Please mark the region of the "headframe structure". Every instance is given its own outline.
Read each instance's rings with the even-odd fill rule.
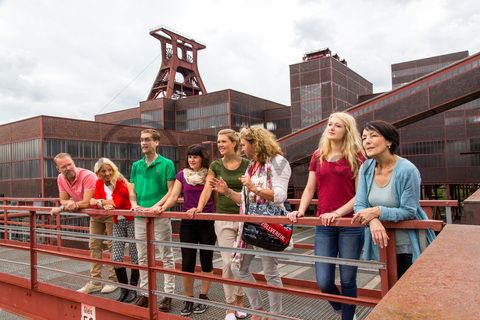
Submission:
[[[162,58],[161,66],[148,96],[148,100],[164,97],[172,99],[178,99],[184,97],[205,94],[206,90],[199,73],[197,61],[198,57],[197,52],[207,47],[205,45],[193,39],[172,30],[164,26],[160,26],[151,30],[149,34],[159,40],[161,44]]]

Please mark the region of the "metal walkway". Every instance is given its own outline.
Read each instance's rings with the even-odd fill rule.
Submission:
[[[42,269],[42,267],[60,270],[88,277],[89,263],[50,255],[38,254],[38,280],[44,282],[72,290],[76,290],[84,285],[87,280],[73,275]],[[338,315],[333,312],[328,302],[322,300],[305,298],[291,295],[283,295],[284,315],[304,319],[339,319]],[[24,278],[30,279],[29,255],[28,251],[0,247],[0,272],[6,273]],[[281,276],[294,277],[298,279],[314,281],[315,277],[313,265],[302,263],[294,264],[280,263],[279,268]],[[374,289],[379,289],[379,278],[378,273],[365,270],[359,270],[358,279],[358,286]],[[202,320],[224,319],[224,309],[210,307],[204,314],[198,315],[191,314],[190,318]],[[313,238],[313,229],[298,227],[295,233],[295,243],[311,243]],[[222,286],[213,282],[209,294],[210,300],[224,302],[224,294]],[[370,312],[371,308],[358,306],[357,311],[357,319],[364,319]],[[184,303],[179,300],[174,300],[171,313],[179,315]],[[93,295],[115,299],[119,296],[119,289],[110,294],[93,293]],[[23,318],[4,312],[0,312],[0,319],[23,319]],[[182,281],[181,277],[176,277],[176,294],[182,295]],[[261,273],[261,264],[259,259],[255,259],[251,271]],[[221,258],[217,251],[214,256],[214,267],[221,268]],[[181,258],[180,252],[176,248],[175,253],[176,262],[180,262]],[[198,296],[200,281],[195,281],[195,296]],[[163,284],[160,274],[157,278],[157,284],[160,289]],[[261,293],[267,306],[268,300],[266,292]],[[107,271],[104,266],[104,275],[103,279],[107,279]],[[245,298],[247,307],[249,301]],[[339,282],[337,270],[337,283]]]

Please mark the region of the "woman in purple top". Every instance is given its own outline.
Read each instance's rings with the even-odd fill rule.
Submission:
[[[179,197],[183,190],[184,202],[181,211],[185,212],[189,209],[197,206],[199,199],[204,187],[209,166],[209,158],[205,151],[201,145],[193,145],[188,148],[186,167],[177,173],[175,183],[171,194],[159,211],[162,212],[176,204]],[[214,245],[216,241],[216,237],[214,227],[214,221],[182,219],[180,226],[180,241],[188,243]],[[194,273],[196,262],[197,249],[181,248],[182,258],[182,271]],[[200,259],[202,272],[212,274],[213,270],[213,251],[209,250],[200,250]],[[208,306],[204,304],[198,304],[194,306],[193,302],[185,301],[184,307],[181,311],[182,316],[190,315],[192,312],[198,314],[205,312]],[[184,295],[193,297],[194,278],[183,277]],[[202,280],[199,298],[208,300],[207,295],[211,282]],[[211,196],[202,212],[215,213],[214,201]]]

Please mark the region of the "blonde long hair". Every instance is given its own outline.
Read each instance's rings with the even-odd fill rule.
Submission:
[[[336,112],[329,115],[329,120],[335,116],[344,124],[346,131],[342,143],[341,152],[343,156],[347,161],[351,169],[354,178],[357,176],[359,168],[358,157],[359,153],[363,154],[362,144],[359,132],[356,123],[356,121],[350,114],[342,112]],[[325,160],[327,156],[332,150],[330,142],[327,136],[328,126],[322,134],[319,143],[318,152],[320,165]]]
[[[271,158],[277,155],[284,155],[280,147],[275,138],[274,134],[267,130],[261,127],[249,127],[247,128],[243,128],[240,132],[240,139],[244,139],[251,143],[256,143],[253,151],[255,155],[257,161],[262,164],[265,164],[268,158]]]
[[[121,173],[120,173],[118,168],[110,159],[106,158],[101,158],[95,163],[94,168],[94,172],[100,179],[100,169],[101,171],[103,165],[109,165],[112,169],[113,173],[111,179],[111,184],[115,187],[117,180],[126,180]]]

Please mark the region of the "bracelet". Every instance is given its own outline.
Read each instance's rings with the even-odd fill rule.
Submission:
[[[61,213],[64,209],[64,205],[61,205],[59,208],[59,209]]]
[[[230,198],[230,196],[232,191],[229,187],[224,194],[226,196],[224,197]]]
[[[99,208],[103,208],[103,204],[101,199],[98,199],[97,202],[97,207]]]

